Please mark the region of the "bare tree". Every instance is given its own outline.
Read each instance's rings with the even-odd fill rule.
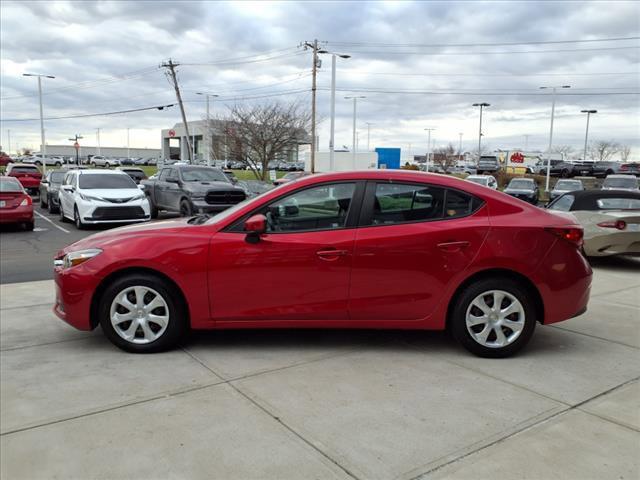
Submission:
[[[620,155],[622,162],[627,162],[630,156],[631,152],[631,146],[627,145],[620,145],[619,150]]]
[[[565,158],[569,155],[574,152],[574,147],[570,145],[557,145],[552,148],[552,152],[554,153],[558,153],[562,154]]]
[[[591,143],[589,149],[592,157],[598,161],[607,161],[615,154],[619,151],[619,145],[615,141],[609,140],[599,140]]]
[[[227,138],[229,150],[233,157],[245,160],[258,179],[266,180],[269,161],[275,160],[308,139],[308,133],[311,117],[308,111],[298,103],[285,104],[274,102],[265,104],[248,106],[242,105],[236,105],[230,109],[230,114],[224,129]]]
[[[456,165],[459,157],[453,144],[449,143],[448,146],[435,149],[433,153],[433,163],[441,169],[445,173],[449,171],[452,167]]]

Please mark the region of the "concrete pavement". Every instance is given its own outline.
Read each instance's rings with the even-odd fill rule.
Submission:
[[[154,355],[130,355],[115,349],[99,332],[78,332],[55,318],[50,311],[53,294],[52,281],[0,285],[0,471],[2,479],[79,478],[147,478],[294,479],[319,478],[398,479],[466,478],[475,479],[604,479],[638,479],[640,469],[640,263],[633,260],[611,260],[596,263],[592,302],[586,315],[552,326],[538,327],[528,348],[515,358],[499,360],[480,359],[469,355],[440,332],[324,331],[239,331],[195,333],[177,351]]]

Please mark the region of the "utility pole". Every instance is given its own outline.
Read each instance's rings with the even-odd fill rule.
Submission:
[[[83,137],[77,134],[76,134],[74,138],[70,138],[67,140],[75,142],[74,143],[74,147],[76,151],[76,164],[80,166],[79,155],[79,144],[78,140],[83,138]]]
[[[97,155],[101,155],[100,138],[100,128],[96,128],[96,135],[97,151]]]
[[[130,158],[130,129],[128,126],[126,130],[127,132],[127,158]]]
[[[11,133],[10,129],[7,130],[8,148],[8,153],[10,156],[11,152]]]
[[[428,131],[428,144],[427,149],[426,168],[426,172],[429,172],[429,162],[431,154],[431,131],[435,130],[435,128],[426,128],[423,130]]]
[[[185,131],[185,137],[187,144],[187,153],[191,164],[191,154],[192,150],[188,126],[185,113],[183,102],[181,96],[178,82],[175,69],[179,64],[173,62],[170,58],[168,62],[163,62],[161,66],[168,69],[167,75],[171,83],[175,90],[177,99],[180,107],[183,124]]]
[[[374,124],[370,122],[366,122],[367,128],[367,151],[370,151],[370,127]]]
[[[547,151],[547,165],[546,182],[545,191],[548,192],[549,190],[550,177],[551,155],[553,134],[555,107],[556,89],[560,88],[565,89],[571,88],[569,85],[564,85],[560,86],[542,86],[538,88],[543,89],[552,89],[552,102],[551,117],[550,128],[549,143]]]
[[[530,135],[528,134],[524,134],[526,135],[523,135],[525,139],[525,151],[529,150],[528,149],[528,143],[529,137]]]
[[[589,123],[590,115],[593,114],[597,113],[597,110],[581,110],[581,113],[586,113],[587,115],[586,129],[585,136],[584,149],[583,158],[583,162],[586,162],[587,158],[587,145],[588,139]]]
[[[24,73],[23,76],[32,77],[34,76],[38,78],[39,107],[40,116],[41,138],[41,147],[40,152],[42,156],[42,164],[43,174],[46,174],[46,152],[45,133],[43,115],[43,111],[42,90],[41,81],[42,77],[53,79],[55,78],[55,76],[38,74],[32,74]]]
[[[318,42],[316,38],[313,42],[314,43],[306,42],[304,44],[306,48],[311,48],[313,52],[312,59],[312,94],[311,117],[311,150],[310,165],[311,173],[315,173],[316,142],[316,88],[318,61]]]
[[[480,159],[481,155],[481,149],[482,129],[482,117],[483,107],[487,107],[491,105],[487,103],[474,103],[473,106],[479,106],[480,108],[479,128],[478,145],[478,160]]]
[[[460,157],[462,154],[462,142],[463,132],[459,132],[459,152],[458,150]]]
[[[202,92],[196,92],[197,95],[205,96],[206,100],[206,121],[207,127],[205,132],[205,136],[207,159],[207,165],[211,167],[212,155],[212,150],[213,136],[211,133],[212,128],[211,124],[210,109],[210,103],[209,99],[212,98],[214,99],[220,96],[217,94],[210,94]],[[226,166],[226,158],[225,160],[225,168]]]
[[[345,99],[353,99],[353,129],[352,152],[352,167],[355,171],[356,165],[356,160],[357,144],[356,136],[357,128],[356,130],[357,107],[357,99],[363,99],[367,97],[363,96],[346,96]]]

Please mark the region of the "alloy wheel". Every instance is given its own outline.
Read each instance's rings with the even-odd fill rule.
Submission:
[[[480,345],[491,348],[501,348],[511,344],[519,337],[525,326],[525,313],[523,305],[515,296],[508,292],[501,290],[489,290],[478,295],[468,306],[465,319],[468,334]]]
[[[145,286],[132,286],[126,288],[117,294],[111,304],[110,311],[110,320],[114,330],[119,336],[128,342],[136,344],[148,344],[158,339],[163,335],[169,324],[169,308],[165,299],[155,290]]]

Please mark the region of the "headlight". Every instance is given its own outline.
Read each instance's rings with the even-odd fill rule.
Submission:
[[[146,196],[145,194],[141,194],[136,196],[131,199],[132,201],[135,200],[142,200],[146,198]]]
[[[102,250],[97,248],[93,249],[89,249],[76,251],[68,253],[62,260],[62,264],[63,268],[68,268],[76,266],[81,264],[102,253]]]
[[[81,193],[79,193],[79,195],[83,200],[88,201],[105,201],[101,198],[88,195]]]
[[[200,200],[205,198],[205,194],[202,192],[192,192],[190,195],[191,198]]]

